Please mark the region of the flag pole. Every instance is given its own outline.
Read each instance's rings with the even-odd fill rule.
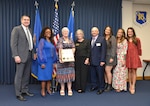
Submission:
[[[54,34],[54,43],[55,47],[56,47],[59,37],[59,19],[58,6],[58,1],[60,0],[54,0],[55,5],[54,3],[55,8],[53,23],[52,29]],[[55,66],[52,76],[52,84],[51,82],[52,93],[56,93],[54,92],[57,91],[57,87],[58,83],[56,81],[56,70],[57,70]],[[58,54],[58,51],[57,52]]]
[[[36,0],[34,3],[35,8],[36,6],[35,11],[35,16],[34,31],[34,35],[33,39],[34,43],[34,48],[36,52],[38,51],[37,47],[38,49],[39,38],[42,28],[40,17],[39,9],[38,8],[39,4]],[[31,74],[34,78],[38,79],[38,73],[37,75],[38,71],[38,63],[37,59],[35,60],[33,60],[32,63],[32,67]]]

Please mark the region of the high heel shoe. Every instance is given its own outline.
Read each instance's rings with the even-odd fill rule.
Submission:
[[[72,96],[73,94],[72,90],[68,90],[68,96]]]
[[[131,89],[131,87],[129,88],[130,94],[133,94],[131,95],[135,94],[135,87],[133,85]]]
[[[61,96],[65,96],[65,91],[64,90],[60,90],[60,94]]]
[[[41,90],[41,96],[44,97],[46,96],[45,91],[46,90]]]
[[[51,90],[47,90],[47,94],[52,95],[52,94]]]
[[[135,95],[135,90],[134,89],[129,92],[133,95],[134,93]]]

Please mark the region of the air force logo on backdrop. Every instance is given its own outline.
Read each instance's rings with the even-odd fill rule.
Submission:
[[[136,16],[135,20],[136,18],[135,22],[137,25],[142,26],[146,24],[147,22],[147,12],[145,11],[136,11]]]

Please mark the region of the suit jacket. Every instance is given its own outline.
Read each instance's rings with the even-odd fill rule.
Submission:
[[[107,54],[106,52],[107,56],[110,56],[110,58],[115,59],[116,59],[116,57],[117,53],[116,55],[117,48],[117,44],[115,36],[112,35],[110,39],[106,41],[107,43]],[[111,45],[108,43],[111,42]],[[110,46],[112,47],[109,47]]]
[[[25,31],[24,31],[22,26],[21,25],[19,26],[14,27],[11,33],[11,45],[12,57],[19,56],[21,58],[21,62],[23,62],[23,63],[27,61],[28,56],[29,52],[29,45],[28,41],[26,37]],[[32,35],[33,35],[31,29],[29,29],[31,34]],[[33,52],[32,50],[31,52]]]
[[[102,36],[98,36],[93,47],[91,45],[91,51],[90,60],[90,64],[96,66],[100,65],[100,62],[105,62],[106,61],[106,57],[107,45],[105,38]],[[92,42],[92,39],[91,40]]]

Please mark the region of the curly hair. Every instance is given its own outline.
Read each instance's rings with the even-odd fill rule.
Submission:
[[[54,36],[51,28],[49,27],[44,27],[41,32],[39,39],[40,40],[42,38],[46,39],[45,34],[45,33],[48,28],[51,32],[51,35],[49,39],[50,39],[51,43],[54,44]]]

